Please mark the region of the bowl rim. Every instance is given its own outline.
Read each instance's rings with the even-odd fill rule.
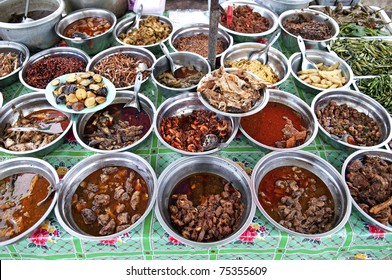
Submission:
[[[69,122],[70,122],[68,126],[60,135],[60,136],[48,144],[44,146],[37,149],[25,151],[11,151],[2,147],[0,147],[0,152],[5,152],[3,153],[19,156],[28,156],[33,153],[39,152],[49,147],[62,140],[65,136],[70,130],[73,125],[74,121],[72,113],[69,118]],[[0,116],[2,116],[4,110],[8,109],[9,110],[12,105],[9,104],[18,104],[21,99],[25,99],[27,97],[25,96],[31,97],[32,100],[35,97],[45,97],[45,92],[41,90],[42,91],[36,92],[31,92],[20,96],[8,102],[1,108],[0,109]],[[62,111],[54,107],[45,99],[48,104],[47,108],[48,107],[49,107],[54,110],[62,112]]]
[[[152,132],[155,125],[154,123],[155,119],[156,111],[155,105],[153,103],[145,94],[139,93],[138,95],[140,99],[147,103],[152,109],[153,116],[151,118],[151,123],[150,127],[146,133],[143,137],[131,144],[121,148],[112,150],[103,150],[91,147],[83,141],[79,135],[77,125],[79,121],[77,120],[83,116],[79,115],[75,121],[75,126],[74,124],[72,130],[75,138],[78,144],[84,148],[93,152],[103,154],[109,154],[127,151],[135,147],[140,144],[151,135]],[[132,96],[129,96],[129,100],[133,95],[134,91],[118,91],[115,98],[112,103],[107,106],[113,105],[117,98],[128,98],[126,97],[121,97],[117,95],[119,93],[124,93],[124,94],[132,92]],[[91,112],[92,115],[89,117],[91,118],[95,112]]]
[[[235,4],[239,6],[247,5],[252,8],[253,11],[255,7],[259,10],[263,10],[267,12],[272,19],[273,23],[273,25],[267,30],[263,32],[255,33],[243,33],[235,31],[229,29],[224,26],[219,22],[219,27],[228,33],[233,35],[247,37],[259,37],[266,36],[271,34],[277,29],[279,25],[278,22],[278,18],[277,14],[267,7],[262,5],[257,2],[250,1],[244,0],[231,0],[221,3],[221,4],[223,8],[225,8],[229,5],[231,4]],[[257,10],[254,12],[258,12]]]
[[[60,180],[58,175],[56,171],[53,166],[46,161],[45,160],[33,157],[16,157],[18,158],[13,158],[0,162],[0,166],[5,165],[11,166],[15,171],[19,168],[15,165],[12,164],[22,161],[28,161],[32,168],[34,164],[38,163],[44,166],[49,169],[48,172],[52,174],[55,180],[55,185],[59,184]],[[31,233],[39,226],[40,226],[49,215],[57,203],[58,196],[59,192],[56,190],[52,201],[49,207],[37,222],[25,231],[22,233],[10,239],[0,242],[0,247],[4,246],[9,245],[18,241],[25,237],[27,235]],[[46,180],[50,180],[44,176]]]
[[[360,155],[362,160],[365,155],[380,154],[385,154],[385,157],[389,155],[392,160],[392,152],[387,150],[379,149],[369,149],[367,150],[358,150],[349,155],[345,160],[342,167],[341,171],[341,175],[343,179],[344,184],[348,185],[347,184],[346,179],[346,173],[348,165],[349,165],[353,158],[358,157],[356,156]],[[390,226],[385,225],[381,223],[362,210],[362,209],[357,203],[351,195],[351,190],[350,193],[350,198],[352,203],[362,216],[372,223],[385,230],[391,232],[392,230],[392,225]]]
[[[376,101],[370,97],[360,92],[354,90],[346,89],[331,89],[323,91],[316,95],[311,104],[311,108],[315,115],[318,116],[315,112],[316,108],[315,107],[318,100],[327,95],[331,93],[338,93],[341,91],[347,95],[343,96],[354,97],[364,100],[366,104],[373,104],[377,106],[387,118],[383,120],[389,123],[390,131],[389,135],[385,137],[384,141],[383,141],[376,145],[370,146],[363,146],[353,145],[343,141],[331,139],[334,141],[346,147],[346,148],[350,148],[354,150],[364,150],[375,149],[380,148],[388,144],[392,139],[392,119],[390,115],[383,106]],[[317,118],[317,126],[319,127],[319,131],[324,134],[331,138],[329,133],[320,125]]]
[[[142,162],[152,177],[153,193],[148,195],[151,195],[151,199],[145,211],[138,220],[127,228],[119,232],[110,235],[100,236],[95,236],[84,233],[77,232],[68,226],[66,222],[62,218],[59,207],[60,207],[60,202],[55,205],[54,211],[56,218],[59,223],[71,236],[75,236],[79,238],[88,240],[93,241],[98,241],[112,238],[120,236],[123,234],[132,230],[143,222],[152,210],[155,204],[157,196],[158,188],[157,179],[156,174],[154,170],[147,160],[136,154],[128,152],[116,152],[118,153],[106,154],[95,154],[85,158],[74,165],[71,169],[64,177],[62,180],[64,182],[68,177],[72,176],[74,172],[70,172],[81,167],[84,163],[92,161],[107,160],[111,157],[127,158],[131,160],[136,159]],[[62,185],[59,192],[59,197],[65,188],[66,186]],[[91,171],[85,178],[92,173]]]
[[[1,91],[0,94],[0,112],[2,107],[4,100],[3,94]]]
[[[300,98],[294,94],[284,91],[280,90],[276,90],[270,89],[270,97],[268,102],[275,102],[280,103],[279,101],[275,100],[271,100],[276,93],[283,96],[289,96],[294,99],[307,109],[308,109],[310,114],[312,117],[315,124],[314,125],[314,130],[309,139],[302,144],[298,146],[290,148],[278,148],[266,145],[258,141],[257,141],[249,135],[241,125],[241,122],[239,122],[239,128],[241,132],[247,138],[253,143],[257,146],[263,148],[274,151],[295,151],[303,148],[308,146],[313,142],[317,135],[318,131],[318,127],[316,123],[317,122],[317,118],[312,110],[308,104]],[[297,112],[294,108],[288,105],[285,105],[292,109]]]
[[[278,229],[286,232],[291,235],[300,237],[305,238],[312,238],[310,239],[325,237],[334,233],[342,229],[348,221],[350,217],[352,208],[350,191],[345,183],[344,183],[340,173],[326,160],[316,155],[306,151],[300,150],[294,151],[274,151],[266,155],[259,160],[256,164],[253,170],[251,177],[251,188],[252,192],[253,200],[257,207],[265,218]],[[320,161],[329,167],[331,172],[341,181],[344,194],[347,200],[347,207],[341,220],[335,227],[330,230],[323,233],[315,234],[306,234],[297,232],[289,229],[281,225],[272,218],[264,209],[259,201],[257,191],[259,187],[258,184],[256,187],[256,173],[258,173],[253,171],[260,169],[261,165],[270,158],[276,155],[284,155],[289,158],[299,154],[300,161],[305,161],[306,156],[316,160]],[[313,171],[310,172],[314,173]]]
[[[346,67],[348,70],[348,74],[349,78],[347,82],[341,87],[335,89],[348,89],[354,81],[354,74],[350,66],[341,58],[327,51],[312,49],[314,50],[306,50],[307,55],[308,54],[314,54],[318,56],[324,60],[325,57],[330,57],[337,60],[339,63],[339,67],[338,69],[342,67],[342,65]],[[289,57],[288,62],[289,72],[295,79],[298,82],[304,87],[307,87],[316,92],[316,91],[320,92],[325,90],[327,90],[322,88],[316,87],[312,85],[305,82],[298,77],[297,73],[295,73],[293,67],[292,67],[294,60],[298,58],[302,54],[299,52],[295,52]]]
[[[172,97],[167,99],[158,107],[154,117],[154,130],[155,134],[161,143],[165,146],[173,151],[183,155],[190,156],[199,156],[208,155],[219,151],[227,147],[232,141],[235,137],[238,131],[239,127],[239,122],[238,118],[234,118],[229,116],[223,116],[225,117],[229,117],[232,125],[232,133],[228,140],[221,144],[226,144],[207,151],[199,152],[190,152],[183,150],[178,149],[172,146],[164,140],[161,135],[160,130],[158,126],[158,121],[157,119],[163,108],[169,104],[173,103],[177,101],[184,101],[190,98],[199,100],[196,92],[184,92]],[[206,111],[212,111],[207,108],[206,107]],[[224,115],[214,112],[218,115]],[[200,104],[204,106],[203,102]]]
[[[190,240],[183,237],[175,231],[170,228],[165,222],[159,209],[158,205],[162,203],[163,199],[156,200],[155,213],[157,219],[159,223],[165,231],[175,238],[180,241],[184,244],[195,247],[199,247],[208,248],[218,246],[222,246],[229,243],[233,241],[241,235],[248,227],[252,220],[255,215],[256,209],[256,204],[252,202],[250,206],[249,215],[245,221],[242,227],[238,228],[236,232],[221,240],[212,242],[199,242]],[[168,165],[163,171],[160,175],[158,179],[158,189],[163,188],[162,181],[168,172],[170,172],[173,166],[181,164],[185,161],[191,160],[199,158],[216,159],[220,160],[224,162],[229,165],[233,166],[238,167],[238,170],[245,179],[247,183],[247,188],[251,188],[251,181],[248,174],[244,171],[241,167],[231,160],[221,156],[215,155],[199,155],[195,157],[182,157],[177,159]],[[197,174],[199,172],[192,172],[187,175]],[[252,192],[250,192],[251,197],[251,201],[253,202],[252,196]],[[224,176],[218,175],[222,177]]]
[[[7,47],[11,49],[16,50],[19,54],[23,54],[25,57],[22,62],[17,69],[2,77],[0,77],[0,81],[2,81],[21,71],[28,62],[30,58],[30,52],[28,48],[23,44],[18,42],[8,41],[0,41],[0,49],[7,48]]]

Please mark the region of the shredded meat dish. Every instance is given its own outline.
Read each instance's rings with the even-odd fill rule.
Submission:
[[[312,40],[324,40],[328,39],[332,37],[332,31],[328,25],[324,22],[319,22],[308,16],[301,14],[299,14],[294,18],[283,21],[283,27],[290,33],[296,36],[299,35],[305,39]]]
[[[179,51],[187,51],[196,53],[204,57],[208,57],[208,35],[206,34],[201,33],[193,36],[182,36],[176,39],[173,44],[175,48]],[[224,43],[222,39],[219,38],[217,39],[216,54],[218,54],[222,53],[225,49]]]

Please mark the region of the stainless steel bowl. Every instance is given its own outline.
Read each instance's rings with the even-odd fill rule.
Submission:
[[[67,12],[71,12],[77,10],[88,8],[96,8],[108,10],[115,14],[117,18],[122,16],[127,12],[128,8],[128,0],[104,0],[106,1],[98,0],[64,0],[66,6],[66,10]]]
[[[381,129],[382,137],[381,142],[373,146],[361,146],[353,145],[341,140],[336,140],[330,136],[330,134],[317,122],[319,129],[320,136],[324,141],[338,149],[351,151],[356,150],[364,150],[380,148],[388,144],[388,143],[392,138],[392,122],[389,113],[378,102],[364,94],[351,90],[342,90],[337,89],[333,90],[323,91],[314,98],[311,105],[312,110],[317,117],[317,110],[326,106],[331,101],[336,101],[338,105],[345,104],[358,110],[373,118],[380,127]]]
[[[270,0],[268,1],[256,0],[256,2],[260,2],[261,4],[265,5],[273,11],[279,15],[284,12],[288,10],[299,9],[307,8],[312,0]]]
[[[390,163],[392,162],[392,153],[389,151],[378,149],[373,150],[363,150],[357,151],[348,156],[343,165],[342,168],[341,174],[343,178],[344,183],[347,184],[346,179],[347,170],[350,163],[358,159],[362,161],[366,155],[373,156],[377,156],[386,161]],[[351,196],[352,203],[354,206],[367,220],[381,228],[388,231],[392,231],[392,224],[385,225],[381,223],[364,211],[355,200]]]
[[[155,133],[160,141],[162,143],[167,147],[178,153],[189,156],[202,155],[210,154],[218,151],[228,146],[233,139],[236,135],[238,130],[238,119],[217,114],[218,119],[226,119],[230,123],[232,132],[231,132],[230,136],[226,142],[219,145],[219,147],[207,151],[201,152],[189,152],[182,150],[176,148],[172,146],[164,140],[160,132],[160,127],[163,118],[185,115],[190,115],[193,111],[204,110],[210,110],[201,103],[196,93],[187,92],[170,98],[163,102],[159,107],[155,116],[154,127]]]
[[[316,50],[309,50],[306,51],[308,59],[313,62],[317,64],[322,63],[326,66],[330,66],[337,62],[339,63],[338,69],[342,69],[342,74],[348,82],[338,89],[344,89],[349,88],[353,81],[354,75],[351,68],[344,60],[333,54],[326,51]],[[317,94],[325,89],[320,88],[309,84],[300,79],[297,74],[301,69],[301,63],[302,59],[301,57],[301,53],[297,52],[292,55],[289,59],[289,66],[290,72],[294,78],[294,81],[297,86],[312,94]]]
[[[158,199],[156,204],[155,211],[158,220],[163,228],[172,236],[186,245],[207,248],[224,245],[233,241],[243,233],[252,221],[255,213],[255,205],[252,201],[252,193],[250,187],[250,181],[248,176],[240,166],[229,160],[222,157],[204,155],[193,157],[184,157],[177,160],[170,164],[162,173],[159,177],[158,184]],[[242,200],[245,205],[245,209],[238,227],[236,231],[226,238],[219,241],[211,242],[198,242],[187,239],[177,232],[170,219],[170,215],[168,210],[169,206],[169,199],[175,185],[184,178],[192,174],[202,173],[205,172],[212,173],[223,177],[242,193]]]
[[[32,92],[34,93],[25,94],[14,99],[8,102],[1,108],[0,113],[0,137],[2,137],[4,133],[4,128],[7,123],[14,123],[18,116],[17,111],[21,110],[24,116],[39,110],[50,109],[57,110],[50,105],[45,96],[45,92]],[[73,123],[72,115],[67,113],[63,113],[70,119],[70,123],[68,126],[59,137],[47,145],[35,150],[17,152],[8,150],[0,146],[0,151],[14,156],[27,156],[40,157],[45,155],[57,149],[63,142],[65,136],[70,129]]]
[[[333,166],[322,158],[308,152],[302,151],[294,151],[276,152],[276,151],[267,155],[260,159],[254,168],[251,176],[252,192],[254,201],[259,209],[266,218],[271,223],[280,230],[288,233],[291,235],[312,239],[331,235],[342,229],[350,217],[351,207],[350,193],[348,187],[343,181],[343,179]],[[258,198],[258,193],[259,185],[264,176],[270,171],[281,166],[297,166],[309,170],[323,181],[331,192],[335,207],[334,209],[335,215],[333,220],[331,229],[326,232],[318,234],[305,234],[294,231],[282,226],[268,215],[262,206]]]
[[[129,46],[129,44],[127,44],[120,40],[118,37],[121,33],[126,33],[126,31],[133,25],[136,16],[135,15],[130,17],[126,17],[120,21],[118,23],[115,27],[113,34],[115,38],[117,46],[118,45],[122,45]],[[145,45],[138,46],[138,47],[142,47],[147,49],[154,53],[160,51],[159,43],[161,42],[163,43],[169,40],[171,34],[173,33],[174,29],[173,23],[170,20],[170,19],[164,16],[154,15],[141,15],[141,20],[145,19],[149,16],[158,16],[159,21],[162,22],[169,24],[171,28],[171,31],[167,38],[156,43],[155,44]]]
[[[197,84],[193,86],[185,88],[175,88],[169,87],[159,82],[158,79],[159,75],[170,69],[170,65],[168,60],[166,56],[162,56],[154,63],[153,68],[152,74],[151,76],[159,91],[167,98],[186,92],[195,90],[197,88]],[[197,54],[189,52],[176,52],[170,54],[174,62],[180,65],[187,67],[193,66],[196,70],[202,72],[206,74],[210,73],[211,68],[207,60],[201,56]]]
[[[179,51],[174,46],[176,40],[182,37],[188,37],[195,36],[201,34],[203,34],[208,35],[210,31],[209,30],[209,24],[201,23],[194,23],[196,24],[192,24],[184,25],[175,30],[170,36],[169,40],[168,41],[170,45],[171,48],[175,51]],[[220,28],[218,28],[218,39],[220,39],[223,43],[224,51],[221,53],[216,55],[217,61],[222,55],[222,53],[233,45],[233,39],[227,32]]]
[[[42,59],[49,57],[75,57],[86,63],[86,66],[90,60],[90,57],[84,52],[76,48],[68,47],[57,47],[44,50],[31,56],[30,58],[23,68],[19,73],[19,78],[22,84],[29,89],[33,91],[39,91],[44,89],[37,88],[30,85],[26,82],[27,71],[30,66]],[[43,68],[42,71],[46,71]],[[55,78],[57,77],[52,77]]]
[[[40,11],[44,10],[53,11],[51,14],[45,17],[31,22],[21,23],[8,23],[8,22],[12,13],[20,14],[24,14],[25,8],[25,1],[15,0],[0,1],[0,37],[4,40],[21,43],[27,46],[31,50],[38,51],[36,50],[46,49],[57,43],[60,39],[55,32],[54,29],[55,24],[60,20],[64,11],[65,7],[63,0],[30,0],[29,11]]]
[[[324,40],[311,40],[303,38],[303,40],[307,49],[317,49],[326,50],[327,43],[338,37],[339,31],[340,31],[339,26],[335,20],[327,15],[323,13],[314,10],[308,9],[298,9],[296,10],[289,10],[281,14],[278,19],[279,27],[283,30],[282,35],[282,40],[287,50],[292,53],[300,51],[298,45],[297,41],[297,37],[289,32],[284,28],[283,23],[287,20],[295,18],[300,14],[305,15],[319,22],[325,22],[329,26],[332,31],[332,37]]]
[[[301,115],[307,126],[308,133],[304,143],[301,145],[291,148],[277,148],[273,146],[269,146],[257,141],[247,134],[240,124],[240,129],[243,134],[251,141],[251,143],[265,151],[292,151],[301,149],[311,144],[317,135],[318,129],[317,123],[317,119],[310,107],[301,99],[293,94],[286,92],[278,90],[270,90],[270,97],[268,102],[274,102],[286,105]]]
[[[127,152],[121,152],[123,153],[102,154],[90,156],[84,159],[71,168],[65,176],[62,181],[57,204],[55,208],[55,215],[61,226],[70,234],[79,238],[97,241],[105,239],[109,239],[130,231],[142,223],[151,210],[156,200],[157,186],[157,179],[154,170],[146,160],[135,154]],[[86,233],[79,228],[73,218],[71,208],[72,197],[81,182],[89,175],[93,172],[102,168],[110,166],[122,166],[130,168],[140,174],[146,182],[149,194],[149,199],[147,208],[139,220],[123,231],[114,234],[103,236],[93,236]]]
[[[22,44],[14,42],[6,41],[0,41],[0,53],[5,53],[3,54],[12,53],[17,53],[19,56],[19,67],[7,75],[0,78],[0,87],[5,87],[13,83],[18,80],[18,73],[27,63],[29,59],[30,55],[30,53],[27,47]]]
[[[83,141],[84,132],[86,124],[89,120],[95,113],[82,114],[78,116],[73,127],[73,133],[78,143],[84,148],[97,153],[112,153],[133,150],[137,149],[144,140],[148,138],[152,131],[154,127],[154,119],[156,112],[155,106],[150,100],[149,98],[144,95],[139,93],[139,99],[142,110],[147,113],[151,121],[151,125],[149,129],[145,135],[141,138],[130,145],[127,146],[120,149],[112,150],[104,150],[93,148]],[[111,104],[127,103],[134,100],[134,91],[117,91],[116,96],[114,100]],[[105,111],[106,109],[101,110]]]
[[[267,31],[259,33],[242,33],[231,30],[225,27],[221,24],[219,24],[220,28],[232,35],[235,42],[239,43],[240,42],[252,42],[262,38],[266,40],[271,37],[272,33],[278,28],[278,18],[276,14],[264,6],[254,2],[231,0],[233,1],[228,1],[221,3],[222,7],[226,10],[229,5],[240,6],[246,5],[250,7],[254,12],[258,12],[263,17],[267,18],[270,24],[270,28]]]
[[[87,71],[93,71],[94,68],[102,59],[107,58],[116,54],[127,54],[133,57],[141,59],[146,62],[148,68],[152,67],[156,60],[155,55],[148,50],[140,47],[138,47],[128,45],[126,46],[120,46],[112,47],[101,52],[95,55],[90,61],[86,67]],[[116,90],[122,90],[134,88],[134,84],[128,86],[116,88]],[[142,84],[149,78],[147,77],[142,80]],[[103,76],[106,77],[104,73]]]
[[[268,64],[272,69],[279,79],[279,81],[269,86],[270,87],[276,87],[285,81],[286,81],[290,74],[288,60],[284,54],[278,50],[270,46],[268,53]],[[267,45],[258,43],[240,43],[231,47],[226,51],[222,55],[220,61],[221,65],[225,67],[230,67],[225,61],[234,61],[242,59],[247,59],[249,54],[254,51],[262,49]]]
[[[116,16],[111,12],[107,10],[94,8],[86,8],[88,9],[77,10],[67,15],[58,22],[55,27],[55,31],[58,36],[64,40],[69,46],[77,48],[82,50],[90,55],[96,54],[106,49],[111,46],[113,42],[112,38],[112,34],[114,29],[117,22]],[[63,35],[65,28],[74,22],[80,19],[86,18],[88,17],[100,17],[105,19],[111,23],[111,27],[105,32],[96,36],[90,37],[86,39],[76,38],[70,38]]]
[[[50,164],[45,161],[41,159],[37,159],[32,157],[20,157],[7,160],[0,162],[0,179],[3,179],[7,177],[15,174],[28,173],[32,173],[39,174],[46,178],[50,184],[54,186],[58,185],[59,181],[58,175],[56,171]],[[0,243],[0,247],[5,246],[18,241],[24,237],[29,234],[41,224],[42,224],[49,214],[50,214],[56,203],[58,198],[58,193],[57,190],[54,194],[53,200],[50,205],[46,211],[38,221],[32,226],[24,232],[8,240],[2,241]]]

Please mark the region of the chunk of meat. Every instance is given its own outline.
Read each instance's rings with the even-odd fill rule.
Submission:
[[[118,214],[124,211],[126,207],[125,204],[118,204],[115,206],[115,210],[117,214]]]
[[[129,213],[125,212],[121,213],[117,216],[117,219],[120,225],[125,224],[127,224],[129,221]]]
[[[132,216],[131,219],[131,223],[133,224],[142,217],[141,216],[140,214],[136,214]]]
[[[140,193],[141,195],[140,191],[136,191],[132,194],[131,201],[131,206],[133,210],[136,210],[136,208],[138,205],[140,201]]]
[[[102,228],[99,232],[99,234],[103,236],[105,235],[109,235],[114,233],[115,232],[116,224],[114,219],[111,219],[106,225],[102,227]]]
[[[109,204],[110,202],[110,196],[106,194],[96,194],[94,198],[93,205],[98,206],[105,206]]]
[[[103,226],[104,226],[108,223],[110,218],[108,214],[102,214],[98,216],[98,223]]]
[[[118,168],[116,167],[107,167],[102,169],[103,174],[108,175],[112,174],[118,171]]]
[[[82,217],[85,224],[93,224],[97,219],[96,213],[90,209],[88,208],[84,208],[81,212]]]

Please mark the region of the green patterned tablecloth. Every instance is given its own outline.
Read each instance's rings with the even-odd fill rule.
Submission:
[[[14,244],[0,248],[0,259],[142,259],[146,260],[155,259],[217,259],[221,260],[244,259],[248,260],[295,259],[388,259],[392,258],[392,233],[383,230],[365,221],[359,213],[354,209],[348,222],[344,228],[335,234],[324,238],[312,239],[306,239],[292,236],[278,230],[267,221],[258,209],[250,227],[233,243],[220,247],[207,250],[186,246],[180,243],[166,233],[157,220],[153,212],[149,214],[144,222],[132,231],[113,239],[97,242],[82,240],[69,235],[58,223],[53,212],[44,223],[29,236]],[[82,159],[93,154],[76,143],[73,135],[69,133],[65,142],[59,149],[42,158],[52,164],[59,173],[69,169]],[[135,153],[149,161],[158,177],[171,162],[182,156],[167,148],[158,141],[157,137],[153,134]],[[217,154],[237,162],[242,162],[246,167],[253,168],[259,159],[263,157],[265,153],[256,148],[242,135],[238,135],[229,146]],[[338,150],[324,143],[320,138],[316,137],[315,141],[309,146],[303,149],[326,159],[340,172],[343,163],[348,154]],[[18,96],[28,93],[28,89],[18,82],[6,88],[1,89],[6,102]],[[298,96],[310,104],[313,96],[297,89],[291,77],[278,88]],[[157,107],[164,100],[150,80],[142,86],[142,92],[148,96]],[[0,153],[1,162],[12,157],[8,155]]]

